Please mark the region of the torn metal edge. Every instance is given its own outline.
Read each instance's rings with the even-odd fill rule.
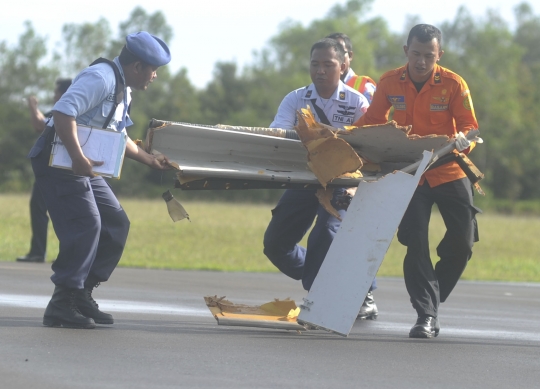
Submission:
[[[323,330],[327,332],[336,334],[343,337],[348,337],[348,334],[341,333],[331,329],[327,328],[311,323],[307,321],[297,320],[298,324],[303,326],[308,330]]]
[[[152,154],[152,150],[153,136],[155,131],[168,126],[172,124],[173,122],[168,121],[164,121],[153,118],[152,118],[149,123],[146,135],[145,142],[145,148],[144,150],[148,153]]]
[[[294,301],[288,299],[282,300],[276,299],[272,302],[266,303],[260,306],[253,306],[242,304],[236,304],[228,300],[225,300],[225,296],[219,297],[215,296],[205,296],[204,299],[207,306],[219,325],[265,328],[301,331],[306,331],[307,329],[296,322],[296,317],[288,319],[288,316],[281,316],[288,308],[283,311],[283,307],[273,307],[278,309],[279,315],[272,315],[272,310],[264,307],[276,303],[292,304],[296,311],[300,311]],[[264,311],[264,315],[259,314]],[[244,317],[234,317],[236,316],[246,316]],[[260,320],[257,316],[261,316]]]
[[[284,321],[270,320],[250,320],[233,318],[223,317],[219,317],[215,314],[214,316],[219,325],[230,326],[234,326],[253,327],[260,328],[281,329],[286,330],[305,331],[308,329],[298,323]]]

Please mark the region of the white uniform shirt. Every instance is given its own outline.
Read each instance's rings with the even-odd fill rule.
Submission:
[[[376,85],[368,81],[365,85],[365,90],[363,94],[367,99],[370,104],[371,104],[373,96],[374,93],[376,89]],[[352,77],[356,75],[356,73],[350,67],[345,77],[343,82],[346,84]]]
[[[351,125],[359,119],[366,111],[369,104],[366,98],[357,91],[349,87],[340,81],[340,82],[333,95],[327,100],[321,99],[317,92],[314,84],[296,90],[291,92],[284,98],[279,107],[273,122],[270,124],[270,128],[292,129],[297,123],[296,111],[305,108],[309,105],[318,123],[322,121],[313,106],[313,101],[324,113],[333,127],[340,128]]]

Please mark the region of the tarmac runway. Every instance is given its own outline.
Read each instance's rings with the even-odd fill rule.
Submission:
[[[150,270],[118,268],[109,281],[95,290],[94,296],[103,310],[114,315],[115,325],[99,325],[93,331],[42,327],[42,315],[54,288],[50,280],[50,264],[30,264],[0,261],[0,388],[360,388],[540,388],[540,284],[498,283],[460,281],[449,299],[440,309],[441,332],[436,339],[408,339],[408,332],[416,319],[402,279],[380,278],[374,296],[379,309],[379,319],[375,321],[357,321],[348,338],[321,331],[310,331],[300,334],[294,331],[218,326],[202,300],[205,295],[225,296],[235,303],[260,304],[279,298],[290,297],[299,303],[306,294],[299,283],[280,274]]]

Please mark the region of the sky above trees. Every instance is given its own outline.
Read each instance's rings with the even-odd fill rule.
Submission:
[[[107,0],[94,0],[91,7],[68,6],[65,1],[57,0],[44,1],[26,0],[22,2],[12,2],[0,12],[0,38],[11,44],[16,44],[19,36],[25,31],[24,21],[30,20],[39,35],[48,37],[47,44],[49,53],[63,44],[62,26],[66,24],[96,23],[101,17],[107,20],[113,33],[117,32],[118,25],[125,20],[130,11],[138,4],[149,13],[160,12],[165,16],[173,32],[170,42],[173,58],[170,67],[175,72],[184,66],[193,84],[200,88],[204,87],[212,78],[215,63],[219,61],[235,62],[241,67],[252,62],[252,51],[260,51],[274,35],[278,34],[282,25],[288,20],[296,21],[307,27],[314,20],[323,18],[334,4],[344,5],[348,0],[276,0],[269,2],[234,0],[227,1],[207,0],[202,8],[198,2],[176,2],[165,0],[141,0],[126,8],[125,2],[111,2]],[[408,17],[417,16],[419,21],[437,25],[454,18],[463,4],[476,19],[486,18],[488,9],[496,10],[513,30],[516,25],[513,10],[522,0],[490,0],[431,2],[420,2],[416,0],[374,0],[365,2],[367,6],[360,17],[364,21],[379,16],[387,22],[389,30],[395,33],[401,33],[408,27]],[[540,12],[538,6],[530,2],[536,13]]]
[[[324,15],[305,25],[293,22],[282,26],[242,69],[233,60],[213,63],[213,74],[204,87],[197,87],[185,69],[159,68],[157,79],[145,93],[135,92],[131,113],[135,126],[129,129],[131,138],[143,138],[150,118],[183,122],[266,127],[270,124],[283,97],[290,91],[309,84],[309,49],[314,41],[332,32],[346,31],[354,45],[354,69],[377,80],[382,73],[405,63],[402,47],[407,36],[390,29],[385,19],[380,17],[365,18],[367,0],[353,0],[344,5],[337,5]],[[487,176],[482,183],[489,196],[511,200],[540,198],[540,147],[538,102],[540,98],[540,17],[528,3],[523,3],[515,12],[516,27],[511,29],[505,19],[495,13],[479,17],[463,9],[440,26],[443,32],[445,54],[440,63],[464,77],[470,88],[484,144],[473,151],[471,158]],[[173,20],[160,11],[149,12],[139,6],[126,13],[116,32],[105,18],[93,23],[69,23],[62,26],[62,49],[50,51],[43,36],[28,22],[16,45],[0,41],[0,139],[0,191],[27,190],[32,183],[32,173],[26,155],[36,137],[30,125],[27,109],[21,100],[29,94],[37,94],[42,108],[51,102],[55,78],[74,73],[100,56],[112,58],[119,52],[126,34],[143,29],[168,39],[173,35]],[[127,163],[121,180],[113,184],[120,194],[144,195],[156,190],[151,184],[173,179],[141,170]],[[145,175],[148,180],[130,179],[134,175]],[[411,18],[406,30],[417,21]]]

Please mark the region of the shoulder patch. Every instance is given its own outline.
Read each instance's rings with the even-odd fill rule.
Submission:
[[[465,109],[471,111],[472,109],[472,103],[470,95],[471,94],[467,95],[466,95],[463,100],[463,105]]]

